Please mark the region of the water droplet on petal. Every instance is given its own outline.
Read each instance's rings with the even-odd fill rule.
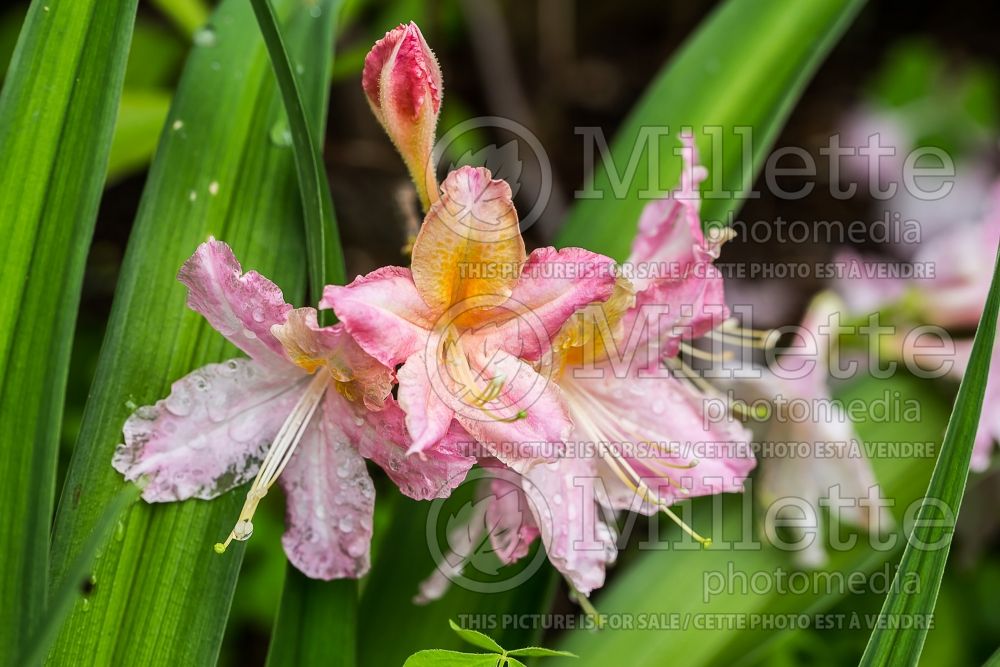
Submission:
[[[361,539],[353,540],[347,544],[346,548],[347,554],[353,558],[360,558],[366,553],[366,547],[365,540]]]
[[[159,411],[153,406],[141,406],[135,410],[135,415],[141,419],[148,420],[155,420],[159,415]]]
[[[196,46],[203,47],[213,47],[217,42],[217,36],[214,28],[210,25],[206,25],[195,32],[193,36],[193,41]]]
[[[262,307],[258,307],[253,309],[251,316],[254,321],[259,323],[264,321],[265,317],[264,311]]]
[[[253,331],[248,328],[244,328],[242,334],[243,332],[244,337],[248,338],[249,339],[255,339],[257,338],[257,334]]]
[[[324,520],[326,516],[325,508],[321,505],[315,505],[314,511],[315,517],[319,520]]]
[[[185,390],[175,390],[165,399],[164,404],[169,412],[177,416],[182,417],[189,415],[192,410],[192,402],[190,397]]]
[[[345,533],[349,533],[353,530],[354,526],[353,518],[348,515],[340,518],[338,524],[338,528],[341,532]]]
[[[364,425],[365,423],[365,419],[359,415],[355,415],[353,419],[355,425],[360,427]]]
[[[344,479],[348,478],[350,475],[350,467],[349,463],[345,461],[339,464],[336,470],[336,473],[339,478]]]

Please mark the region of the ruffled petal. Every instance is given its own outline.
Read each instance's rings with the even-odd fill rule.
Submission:
[[[509,299],[483,315],[483,321],[477,334],[487,336],[492,345],[500,346],[510,354],[529,360],[539,359],[574,313],[592,303],[603,302],[610,298],[615,287],[615,262],[610,258],[578,248],[555,249],[548,247],[533,251],[527,261]]]
[[[369,354],[392,369],[426,346],[427,335],[434,325],[434,316],[416,291],[410,271],[404,268],[389,266],[357,278],[348,286],[326,286],[320,307],[333,309],[360,346]]]
[[[282,344],[289,359],[310,373],[322,367],[334,377],[338,391],[353,400],[361,400],[372,410],[379,410],[390,393],[393,381],[393,374],[391,370],[363,351],[348,332],[342,323],[327,327],[319,327],[316,311],[311,308],[300,308],[289,312],[286,323],[272,327],[272,332]]]
[[[329,418],[326,413],[339,414],[341,407],[336,401],[344,401],[333,392],[328,392],[323,407],[324,414],[314,416],[290,461],[279,479],[286,496],[286,531],[282,538],[282,544],[290,562],[307,576],[317,579],[357,578],[365,574],[370,566],[370,549],[375,491],[362,457],[352,446],[337,420]]]
[[[527,472],[522,484],[529,506],[534,514],[549,560],[573,585],[582,594],[587,595],[604,584],[606,566],[614,562],[617,556],[616,536],[604,520],[596,500],[600,482],[592,459],[567,456],[554,462],[540,465]]]
[[[419,232],[412,251],[413,280],[420,295],[436,314],[441,315],[454,305],[474,310],[499,305],[510,296],[525,259],[525,251],[508,183],[501,180],[494,180],[487,169],[466,166],[451,172],[441,186],[441,198],[431,207]]]
[[[427,500],[447,497],[465,478],[476,459],[466,453],[471,449],[470,436],[456,423],[452,423],[447,433],[433,446],[418,454],[407,456],[411,441],[404,422],[405,414],[396,402],[390,398],[380,412],[362,411],[352,405],[346,407],[354,411],[350,421],[356,428],[352,429],[352,440],[357,443],[361,454],[379,465],[404,494],[417,500]]]
[[[127,419],[123,428],[125,441],[116,448],[112,465],[130,481],[146,478],[142,496],[147,502],[167,502],[194,498],[211,499],[252,479],[271,442],[304,389],[303,374],[295,367],[273,370],[246,359],[233,359],[226,362],[207,365],[174,382],[169,396],[153,405],[140,407]]]
[[[271,335],[271,326],[284,322],[292,306],[285,303],[280,289],[268,279],[254,271],[244,273],[228,244],[212,239],[200,245],[192,257],[187,260],[178,273],[178,280],[189,288],[187,305],[205,317],[218,332],[259,363],[276,364],[286,361],[281,344]]]
[[[646,377],[639,369],[619,378],[610,366],[604,366],[602,376],[574,377],[570,368],[560,380],[575,428],[569,441],[581,455],[604,446],[647,484],[666,505],[694,496],[743,491],[744,481],[756,464],[750,445],[750,433],[734,418],[727,414],[717,416],[706,410],[707,398],[683,382],[666,374]],[[658,509],[613,480],[621,479],[623,466],[606,461],[598,471],[609,483],[609,497],[613,508],[651,513]]]
[[[549,378],[539,374],[531,365],[501,351],[497,351],[488,359],[473,359],[473,366],[485,381],[502,378],[503,384],[499,396],[481,407],[466,405],[455,411],[456,417],[474,439],[484,447],[487,452],[520,473],[541,461],[548,461],[558,456],[564,441],[572,428],[560,390]]]
[[[411,356],[397,372],[399,404],[406,416],[405,423],[412,440],[409,453],[421,452],[435,445],[448,433],[455,414],[454,409],[443,399],[448,398],[447,394],[442,395],[441,382],[446,380],[446,376],[439,377],[437,382],[431,382],[426,354],[422,351]]]
[[[489,480],[488,489],[490,501],[486,511],[485,520],[493,550],[501,562],[506,565],[516,562],[528,554],[531,544],[541,534],[519,480],[502,475]]]
[[[682,277],[699,257],[713,253],[712,247],[706,244],[699,215],[701,201],[697,186],[708,176],[705,168],[699,165],[694,139],[689,135],[682,135],[683,149],[683,165],[680,186],[667,198],[652,201],[646,205],[641,214],[631,254],[625,264],[636,271],[632,279],[638,291],[642,291],[653,281],[646,273],[654,263],[663,264],[657,270],[666,272],[673,277]]]

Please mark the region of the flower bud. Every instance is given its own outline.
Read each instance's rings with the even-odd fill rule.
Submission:
[[[366,57],[363,71],[362,84],[372,110],[402,156],[413,179],[425,210],[437,197],[438,188],[431,158],[443,89],[441,72],[436,59],[415,23],[402,24],[377,41]]]

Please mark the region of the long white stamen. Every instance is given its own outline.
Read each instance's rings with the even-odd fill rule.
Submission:
[[[307,427],[318,407],[331,381],[331,376],[325,368],[321,368],[312,379],[280,429],[266,455],[248,493],[236,524],[224,543],[217,543],[214,547],[217,553],[223,553],[232,540],[245,541],[251,537],[253,530],[252,518],[260,501],[278,478],[290,460]]]

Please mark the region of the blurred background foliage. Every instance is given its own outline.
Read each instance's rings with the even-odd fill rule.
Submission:
[[[709,0],[666,3],[648,0],[604,4],[556,0],[349,0],[342,9],[325,153],[350,276],[387,263],[399,263],[407,232],[415,226],[410,187],[401,163],[370,114],[360,89],[360,68],[371,43],[400,21],[417,21],[442,62],[447,91],[440,132],[471,116],[494,114],[515,118],[533,130],[543,142],[556,173],[556,192],[543,220],[528,232],[529,242],[549,241],[582,177],[580,144],[574,126],[601,126],[609,138],[656,72],[715,4]],[[994,5],[963,0],[946,3],[890,1],[870,2],[818,72],[777,143],[801,146],[815,156],[831,134],[839,131],[852,108],[890,115],[905,127],[915,146],[934,145],[996,172],[1000,107],[1000,43],[994,32],[1000,13]],[[209,0],[147,0],[140,5],[111,156],[107,187],[89,257],[75,341],[62,437],[62,476],[74,442],[96,363],[116,279],[145,178],[183,63],[211,9]],[[935,621],[922,664],[980,664],[1000,643],[1000,525],[995,509],[1000,501],[1000,472],[996,468],[971,478]],[[262,664],[286,569],[279,541],[283,510],[278,494],[261,508],[256,538],[248,543],[221,658],[222,665]],[[845,629],[785,632],[740,658],[744,664],[835,665],[855,662],[869,635]],[[861,196],[845,201],[826,198],[818,186],[815,195],[799,201],[782,201],[767,193],[743,207],[742,219],[870,219],[871,202]],[[841,387],[841,396],[900,388],[925,406],[920,439],[941,438],[955,386],[898,377],[871,385]],[[778,294],[756,326],[793,323],[818,284],[800,284],[793,291],[776,279],[737,287],[738,293]],[[393,549],[389,514],[403,511],[422,527],[422,513],[380,477],[373,559],[377,568],[381,552]],[[723,261],[736,262],[767,256],[778,259],[791,252],[828,260],[837,249],[769,246],[737,242],[727,245]],[[0,72],[5,70],[28,5],[18,0],[0,11]],[[871,593],[823,603],[833,613],[878,613],[883,597]],[[530,583],[536,592],[513,606],[550,600],[558,611],[570,611],[564,588],[552,597],[550,579],[538,574]],[[379,583],[404,604],[415,590],[391,590],[427,575],[426,562],[414,558],[413,571]],[[862,437],[872,440],[907,440],[905,424],[858,425]],[[634,558],[635,539],[595,602],[600,610],[602,595],[614,596],[616,580]],[[542,638],[524,632],[504,645],[521,645],[537,640],[551,646],[566,639],[553,632]],[[455,149],[455,158],[496,138],[468,134]],[[392,628],[381,628],[378,635],[391,643]]]

